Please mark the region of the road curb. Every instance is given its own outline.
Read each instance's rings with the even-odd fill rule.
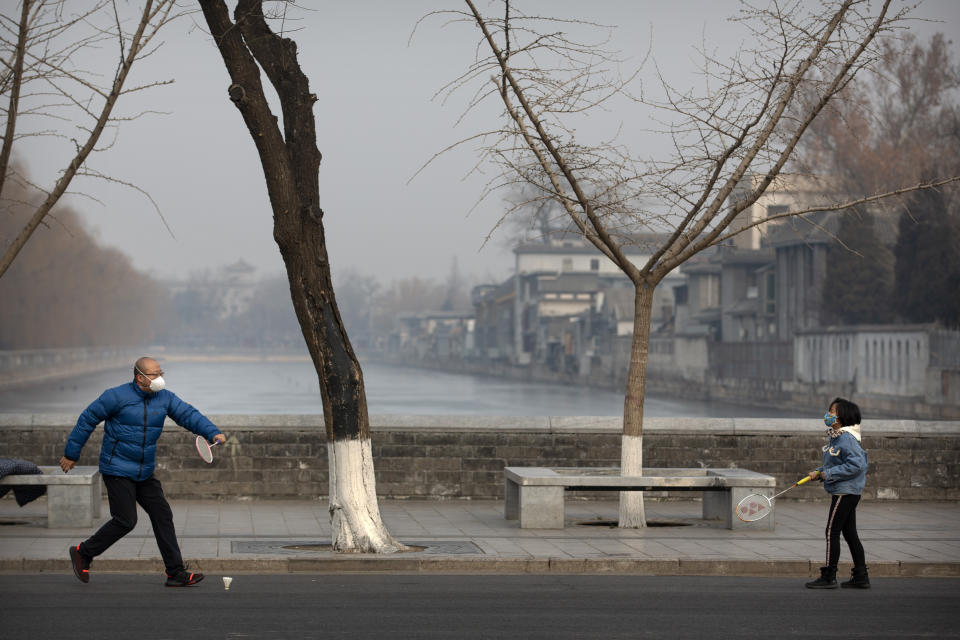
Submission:
[[[512,574],[603,574],[672,576],[806,577],[818,574],[819,563],[802,560],[765,561],[722,559],[696,559],[662,560],[617,558],[496,558],[443,556],[417,558],[402,554],[394,556],[342,555],[319,558],[205,558],[189,562],[192,569],[212,574],[355,573]],[[870,577],[960,578],[960,563],[885,562],[870,564]],[[25,559],[0,559],[0,573],[26,574],[47,573],[70,573],[72,569],[67,559]],[[133,573],[138,574],[163,573],[164,567],[159,559],[99,559],[92,566],[92,573]],[[843,577],[849,573],[850,565],[841,563],[839,573]]]

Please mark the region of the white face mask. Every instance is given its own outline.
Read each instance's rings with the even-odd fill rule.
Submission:
[[[159,392],[165,388],[165,381],[162,376],[158,376],[152,380],[148,377],[141,371],[137,368],[138,373],[139,373],[148,379],[150,383],[148,388],[153,392]]]

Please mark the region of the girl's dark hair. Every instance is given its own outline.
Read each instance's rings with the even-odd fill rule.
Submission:
[[[830,405],[831,407],[835,406],[836,410],[837,420],[843,426],[851,426],[860,424],[861,420],[861,413],[858,405],[848,400],[838,397],[833,400]]]

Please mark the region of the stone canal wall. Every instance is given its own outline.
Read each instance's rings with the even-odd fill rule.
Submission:
[[[503,498],[503,466],[619,466],[620,419],[603,417],[531,417],[375,416],[371,418],[378,495],[394,498],[463,499]],[[229,436],[227,444],[214,450],[216,458],[210,466],[198,459],[191,434],[170,422],[160,442],[157,473],[170,497],[231,499],[274,498],[324,498],[328,492],[326,437],[321,416],[248,415],[242,416],[212,415],[211,419]],[[644,422],[644,464],[650,467],[740,467],[776,476],[779,487],[785,487],[818,466],[826,436],[822,422],[811,420],[716,419],[712,418],[652,418]],[[875,421],[862,426],[870,464],[864,499],[899,500],[960,500],[960,422]],[[76,416],[0,414],[0,457],[22,458],[44,466],[57,463]],[[78,464],[96,466],[103,427],[97,428],[87,445]],[[821,487],[795,488],[784,499],[820,500],[826,497]],[[649,493],[650,498],[689,498],[698,494]]]
[[[125,347],[92,347],[86,348],[0,351],[0,389],[20,385],[66,378],[71,376],[123,367],[130,367],[132,377],[132,365],[141,353],[136,349]]]

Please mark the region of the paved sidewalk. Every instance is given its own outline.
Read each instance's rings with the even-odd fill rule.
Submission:
[[[224,502],[176,500],[171,502],[184,557],[194,569],[213,574],[367,571],[473,573],[624,573],[666,575],[711,575],[812,576],[823,562],[826,503],[783,502],[776,507],[776,531],[731,531],[700,519],[700,502],[647,502],[648,528],[634,531],[579,523],[615,520],[618,508],[615,501],[567,499],[567,527],[562,530],[521,530],[517,522],[503,519],[503,501],[415,501],[381,500],[381,511],[391,533],[405,543],[424,547],[422,551],[387,555],[333,553],[329,550],[330,528],[326,502],[276,501]],[[960,576],[960,503],[871,502],[858,506],[858,526],[872,576]],[[20,508],[8,497],[0,503],[0,572],[70,571],[66,549],[90,535],[95,529],[46,529],[45,498]],[[141,512],[136,529],[93,562],[92,572],[162,572],[162,566],[147,516]],[[841,556],[841,572],[846,575],[850,557],[844,544]],[[103,503],[104,522],[109,510]]]

